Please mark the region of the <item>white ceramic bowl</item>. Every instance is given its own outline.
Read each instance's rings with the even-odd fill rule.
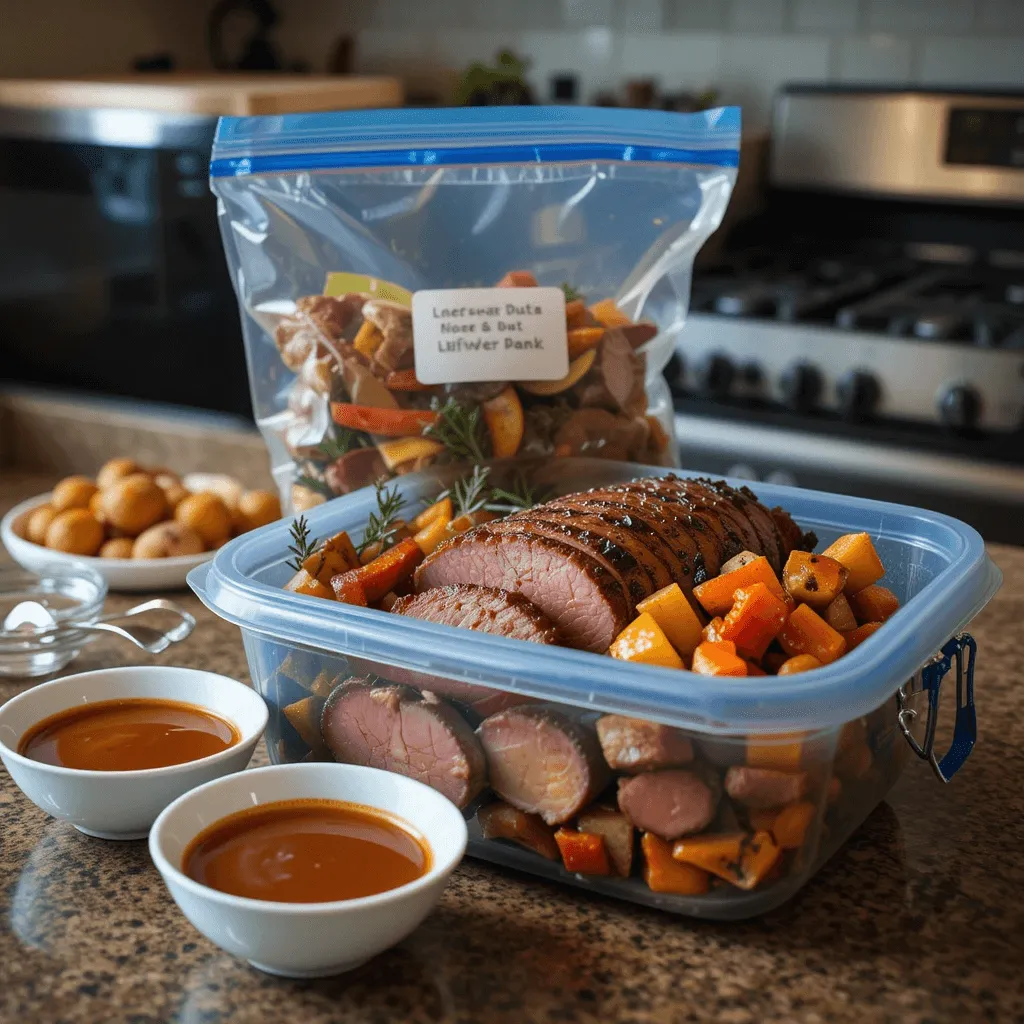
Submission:
[[[247,765],[268,721],[267,704],[253,689],[235,680],[205,671],[177,667],[147,666],[114,668],[67,676],[27,690],[0,707],[0,759],[25,795],[47,814],[69,821],[83,833],[105,839],[126,840],[144,838],[161,811],[183,793],[219,777],[240,771]],[[84,704],[126,698],[153,698],[185,701],[209,710],[232,722],[242,736],[237,744],[210,756],[172,766],[134,771],[100,771],[75,769],[40,763],[16,752],[23,733],[39,721],[68,708]]]
[[[180,797],[159,816],[150,834],[149,850],[176,903],[191,923],[213,943],[268,973],[301,978],[328,976],[355,968],[410,934],[431,911],[464,853],[468,829],[460,811],[445,797],[420,782],[385,771],[348,764],[312,763],[280,765],[255,769],[209,783]],[[432,866],[425,875],[410,883],[376,895],[344,901],[317,903],[293,903],[262,901],[223,893],[190,879],[181,869],[184,851],[199,832],[225,816],[256,805],[285,800],[310,798],[333,799],[371,806],[404,820],[424,837],[431,850]]]
[[[112,559],[69,555],[34,544],[24,537],[29,513],[50,500],[50,494],[43,494],[25,501],[11,509],[0,522],[0,539],[13,559],[26,570],[40,573],[48,563],[84,563],[99,572],[113,591],[145,591],[185,588],[187,572],[213,557],[214,552],[160,559]]]

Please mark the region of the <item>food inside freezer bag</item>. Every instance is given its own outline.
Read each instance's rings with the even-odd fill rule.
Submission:
[[[664,475],[544,500],[520,482],[496,486],[490,468],[478,466],[413,515],[392,485],[377,487],[377,506],[357,543],[345,532],[314,542],[303,519],[293,526],[293,591],[540,645],[576,647],[626,661],[722,677],[784,676],[823,668],[897,611],[899,600],[881,583],[886,570],[868,533],[845,534],[816,555],[817,537],[804,532],[784,509],[763,506],[751,492],[716,481]],[[615,878],[640,874],[653,892],[698,895],[722,885],[749,892],[806,866],[809,842],[820,842],[825,807],[851,798],[879,776],[877,749],[894,738],[890,721],[855,719],[830,743],[810,732],[721,741],[701,740],[678,728],[633,716],[590,712],[411,670],[367,663],[364,674],[316,681],[317,698],[303,698],[284,710],[316,756],[384,768],[426,781],[467,811],[477,808],[482,837],[517,845],[578,875]]]
[[[224,245],[240,300],[255,409],[285,501],[298,512],[362,487],[437,464],[545,456],[587,456],[671,466],[675,460],[669,392],[662,374],[686,315],[693,258],[724,213],[737,170],[739,113],[730,107],[694,115],[571,108],[482,108],[465,110],[412,110],[222,119],[214,146],[211,184],[218,197]]]

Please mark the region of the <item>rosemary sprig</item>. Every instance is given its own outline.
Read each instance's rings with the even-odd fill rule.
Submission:
[[[583,299],[582,293],[580,292],[567,282],[564,282],[561,287],[565,295],[566,303]]]
[[[308,474],[298,474],[295,478],[296,483],[324,496],[329,499],[337,496],[324,481],[318,478]]]
[[[539,488],[530,484],[523,473],[518,473],[508,489],[495,486],[491,488],[490,495],[485,507],[489,511],[507,514],[531,508],[547,499],[547,493]]]
[[[338,427],[336,436],[327,438],[318,444],[317,448],[328,462],[333,462],[353,449],[361,446],[361,440],[356,432],[344,427]]]
[[[288,548],[295,557],[286,563],[297,572],[302,569],[302,563],[315,551],[317,540],[311,537],[308,525],[304,516],[300,516],[298,519],[294,520],[290,528],[290,534],[293,542]]]
[[[376,489],[377,511],[369,515],[363,537],[356,550],[361,554],[371,545],[379,544],[381,553],[394,545],[394,536],[399,527],[397,521],[400,512],[407,500],[399,493],[397,486],[388,489],[383,482],[377,482]]]
[[[431,410],[439,414],[436,423],[425,428],[424,435],[443,444],[456,459],[470,461],[477,463],[485,460],[484,445],[484,430],[479,406],[466,407],[450,396],[442,405],[435,397],[431,403]]]
[[[465,515],[470,515],[486,507],[489,493],[486,486],[491,469],[475,464],[471,474],[454,482],[450,488],[439,495],[436,500],[440,501],[445,497],[451,497],[453,506],[453,518]]]

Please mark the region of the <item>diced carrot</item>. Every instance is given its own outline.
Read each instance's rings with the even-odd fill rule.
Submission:
[[[346,553],[326,546],[312,553],[303,561],[302,566],[309,574],[317,579],[325,586],[329,587],[330,581],[334,576],[353,568],[359,564],[357,555],[353,563],[349,561]]]
[[[839,632],[844,633],[857,627],[857,622],[848,600],[844,594],[839,594],[825,609],[822,615],[826,622]]]
[[[648,613],[660,627],[677,652],[684,656],[690,656],[701,639],[701,622],[692,606],[677,583],[672,583],[637,604],[636,608],[639,613]]]
[[[597,347],[605,333],[606,327],[584,327],[571,328],[567,334],[569,360],[573,359],[585,352]]]
[[[792,656],[803,654],[810,654],[823,664],[829,664],[843,654],[846,648],[846,642],[842,635],[827,624],[810,606],[804,604],[798,606],[791,614],[779,634],[778,638],[784,650]]]
[[[416,533],[413,538],[425,555],[429,555],[446,539],[450,536],[448,532],[449,522],[439,518],[429,523]]]
[[[421,383],[415,376],[415,369],[408,369],[390,371],[385,378],[384,383],[388,390],[407,393],[428,391],[432,390],[433,386]]]
[[[442,519],[446,522],[451,520],[454,513],[452,499],[446,495],[417,515],[413,520],[413,527],[417,532],[436,519]]]
[[[376,602],[409,576],[425,556],[414,538],[406,538],[365,565],[334,578],[331,582],[336,593],[342,588],[347,587],[349,579],[354,579],[362,585],[367,602]]]
[[[674,859],[702,868],[744,890],[751,890],[764,881],[781,856],[781,851],[769,832],[761,830],[752,836],[741,834],[720,836],[712,835],[700,835],[677,840],[672,850]]]
[[[483,417],[490,437],[494,458],[509,458],[516,454],[524,436],[525,422],[523,407],[515,387],[510,384],[494,398],[484,402],[482,406]]]
[[[771,593],[781,600],[786,600],[786,594],[768,560],[763,556],[759,556],[753,560],[730,572],[710,579],[694,588],[693,594],[710,616],[724,615],[731,609],[736,590],[747,587],[759,582],[764,583]]]
[[[355,430],[359,430],[386,437],[418,437],[425,427],[435,425],[439,414],[430,410],[382,408],[360,405],[344,402],[331,402],[331,417],[336,424]]]
[[[356,567],[359,563],[358,555],[349,535],[346,531],[341,531],[324,542],[323,549],[335,551],[341,554],[350,568]]]
[[[537,287],[538,283],[536,278],[530,271],[514,270],[506,273],[502,279],[497,283],[496,287]]]
[[[747,816],[751,828],[755,831],[770,831],[779,811],[773,808],[766,809],[749,809]]]
[[[857,647],[882,626],[882,622],[868,622],[842,634],[847,643],[847,651],[851,651]]]
[[[576,327],[583,326],[585,322],[586,312],[586,305],[582,299],[576,299],[566,303],[565,311],[566,313],[567,327],[571,329]]]
[[[849,596],[849,603],[858,620],[862,622],[883,622],[891,616],[900,606],[899,600],[893,592],[887,588],[876,584],[872,584]]]
[[[870,770],[874,759],[868,741],[868,735],[865,721],[859,718],[846,723],[840,733],[833,762],[833,772],[843,780],[856,780],[864,778]]]
[[[681,669],[685,667],[680,657],[661,628],[650,613],[641,614],[620,633],[609,648],[609,654],[617,659],[672,668]]]
[[[284,715],[289,722],[299,735],[305,745],[318,753],[327,753],[326,746],[322,738],[320,727],[320,715],[325,702],[324,698],[314,695],[302,699],[283,708]]]
[[[845,586],[847,594],[856,593],[881,578],[886,571],[867,532],[845,535],[839,538],[822,553],[842,563],[848,569],[848,576]]]
[[[808,654],[801,654],[787,659],[778,669],[776,675],[782,675],[797,674],[803,672],[812,670],[816,668],[821,667],[822,663],[815,656]]]
[[[672,855],[672,848],[669,843],[652,833],[645,833],[641,839],[641,848],[644,859],[643,873],[645,882],[652,891],[689,895],[701,895],[709,891],[710,881],[708,873],[692,865],[676,861]]]
[[[619,327],[633,323],[618,307],[612,298],[607,298],[597,302],[590,306],[590,312],[595,319],[606,328]]]
[[[482,509],[475,512],[461,515],[451,520],[448,525],[448,531],[451,536],[463,533],[476,526],[495,520],[497,516],[493,513]]]
[[[795,732],[762,736],[758,736],[756,740],[748,739],[746,746],[746,764],[750,767],[770,769],[787,772],[795,772],[800,770],[803,754],[803,733]]]
[[[734,604],[725,617],[721,633],[721,639],[734,641],[739,655],[756,660],[762,656],[787,620],[789,611],[783,600],[773,594],[764,583],[759,582],[737,590],[734,594]]]
[[[410,436],[377,441],[377,450],[389,471],[394,471],[403,465],[432,459],[444,451],[444,445],[427,437],[414,437]]]
[[[364,321],[353,339],[353,346],[359,353],[368,358],[372,356],[383,340],[383,333],[370,321]]]
[[[825,555],[795,550],[790,553],[783,571],[783,584],[786,591],[798,602],[805,603],[816,609],[824,609],[842,592],[849,573],[842,563]]]
[[[330,599],[334,599],[334,593],[330,587],[326,586],[305,569],[300,569],[285,585],[283,589],[294,593]]]
[[[808,830],[816,815],[816,805],[808,800],[784,806],[778,813],[769,830],[778,846],[783,850],[801,848],[804,844]]]
[[[709,642],[705,640],[693,651],[692,670],[697,673],[716,676],[747,676],[747,663],[737,655],[735,644],[730,641]]]
[[[574,873],[592,875],[610,875],[611,870],[603,837],[597,834],[576,831],[562,827],[556,831],[554,837],[562,856],[563,863],[566,869]]]
[[[340,602],[348,604],[366,607],[369,603],[364,585],[356,576],[356,571],[349,571],[333,577],[331,583],[336,599]]]
[[[707,642],[718,642],[722,640],[722,631],[724,627],[724,619],[720,616],[716,616],[710,620],[702,630],[701,635],[703,640]]]

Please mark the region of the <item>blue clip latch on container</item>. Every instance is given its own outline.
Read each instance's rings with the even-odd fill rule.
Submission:
[[[911,724],[917,716],[917,711],[906,705],[910,695],[903,686],[897,692],[900,728],[915,754],[930,763],[934,772],[941,781],[948,783],[970,755],[977,738],[977,728],[974,698],[974,667],[977,649],[976,641],[968,633],[962,633],[945,643],[939,656],[921,669],[921,692],[928,693],[928,710],[923,743],[917,740],[911,730]],[[957,680],[957,699],[953,738],[949,749],[940,761],[937,757],[934,749],[941,685],[955,658]]]

